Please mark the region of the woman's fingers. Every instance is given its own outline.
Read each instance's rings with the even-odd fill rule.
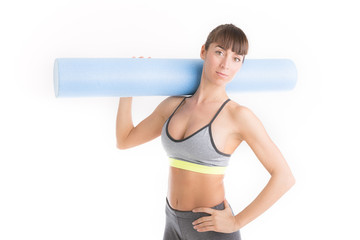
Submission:
[[[193,222],[192,223],[193,225],[197,225],[203,223],[203,222],[207,222],[212,220],[212,216],[208,216],[200,218]]]
[[[193,212],[204,212],[209,214],[213,214],[215,210],[211,208],[196,208],[191,211]]]
[[[205,229],[209,227],[214,227],[214,223],[211,221],[208,221],[201,223],[193,227],[195,230],[200,230]]]

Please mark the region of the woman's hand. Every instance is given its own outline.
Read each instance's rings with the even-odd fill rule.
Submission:
[[[217,210],[210,208],[196,208],[191,211],[196,212],[204,212],[212,215],[210,216],[206,216],[198,219],[192,223],[194,225],[194,229],[200,232],[212,231],[226,233],[231,233],[237,231],[237,226],[236,222],[235,217],[232,213],[231,209],[227,201],[228,200],[224,200],[225,209],[223,210]]]

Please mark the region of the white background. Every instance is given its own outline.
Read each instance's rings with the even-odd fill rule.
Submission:
[[[231,99],[250,108],[259,118],[289,164],[296,179],[296,184],[264,214],[241,229],[242,238],[246,240],[271,239],[359,239],[359,184],[360,180],[359,133],[359,74],[357,70],[359,63],[359,16],[355,1],[287,1],[283,0],[221,1],[181,1],[174,3],[170,1],[61,1],[3,1],[0,5],[0,181],[0,239],[162,239],[165,220],[165,199],[167,188],[168,162],[159,138],[129,150],[116,149],[115,128],[118,98],[55,98],[52,79],[53,62],[56,57],[117,57],[150,56],[154,58],[199,58],[200,49],[210,31],[219,24],[232,23],[242,28],[247,35],[250,43],[248,58],[291,58],[298,68],[298,83],[293,91],[255,92],[229,94]],[[226,195],[236,214],[251,202],[268,182],[269,175],[244,141],[233,155],[225,177]],[[133,99],[133,118],[135,126],[150,113],[166,96],[156,97],[137,97]]]

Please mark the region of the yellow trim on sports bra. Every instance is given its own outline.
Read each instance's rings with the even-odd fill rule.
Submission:
[[[177,159],[169,157],[170,162],[170,166],[177,168],[206,174],[224,174],[226,169],[226,167],[211,166],[207,166],[193,163]]]

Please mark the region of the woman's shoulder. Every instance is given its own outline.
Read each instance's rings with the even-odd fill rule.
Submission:
[[[246,126],[249,124],[250,124],[255,121],[259,121],[258,117],[255,114],[249,107],[239,104],[238,103],[234,101],[230,101],[229,108],[230,116],[232,121],[236,123],[237,125],[242,126]]]
[[[183,96],[170,96],[166,98],[158,105],[165,109],[170,110],[179,105],[185,97]]]
[[[236,132],[241,135],[243,140],[246,136],[248,136],[259,130],[263,128],[263,126],[260,120],[256,115],[250,108],[232,101],[232,103],[229,108],[230,108],[231,114],[231,118],[233,122],[237,127]]]
[[[158,113],[160,115],[165,119],[167,119],[172,113],[175,109],[181,102],[184,98],[184,96],[170,96],[168,97],[167,97],[163,100],[160,103],[156,108],[154,111]]]
[[[185,97],[186,96],[170,96],[166,98],[162,101],[168,104],[176,103],[180,103]]]
[[[234,120],[241,118],[241,117],[245,117],[245,115],[248,115],[252,113],[252,110],[246,106],[244,105],[242,105],[232,100],[229,103],[229,108],[228,106],[229,111],[231,114],[232,118],[236,119]]]

